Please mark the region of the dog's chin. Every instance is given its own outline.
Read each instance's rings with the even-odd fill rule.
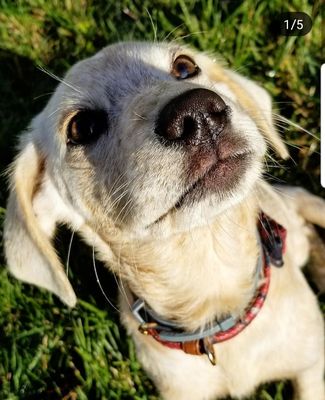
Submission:
[[[231,156],[224,159],[220,159],[207,170],[204,174],[189,185],[184,192],[180,194],[177,200],[170,206],[168,210],[152,223],[151,226],[162,223],[170,217],[178,219],[178,214],[188,214],[193,216],[193,212],[188,212],[199,205],[205,209],[211,207],[220,209],[224,209],[227,202],[233,197],[242,198],[241,193],[246,191],[247,186],[252,186],[247,182],[255,179],[253,171],[258,169],[255,164],[253,155],[249,152],[243,152]],[[251,179],[247,179],[247,175],[251,175]]]

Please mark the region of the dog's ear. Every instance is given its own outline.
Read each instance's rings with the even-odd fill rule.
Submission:
[[[236,96],[237,100],[240,105],[250,116],[254,121],[265,139],[282,159],[287,159],[289,155],[287,147],[282,140],[273,123],[272,103],[271,98],[267,91],[254,82],[232,71],[226,70],[215,63],[211,76],[213,80],[225,83]]]
[[[64,204],[58,193],[46,172],[46,160],[40,153],[33,142],[29,141],[25,146],[12,166],[10,196],[8,202],[4,230],[4,241],[5,253],[10,271],[17,278],[47,289],[56,294],[63,302],[72,308],[76,303],[76,296],[60,262],[51,241],[55,232],[56,223],[64,219]]]

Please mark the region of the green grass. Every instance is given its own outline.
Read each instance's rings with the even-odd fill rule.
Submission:
[[[153,40],[178,40],[192,45],[201,50],[220,54],[231,67],[263,84],[273,96],[280,112],[292,121],[311,131],[311,135],[293,128],[281,129],[286,139],[292,146],[290,150],[293,160],[283,163],[281,168],[270,168],[270,174],[287,182],[303,185],[319,195],[325,195],[319,184],[319,68],[322,60],[321,47],[321,13],[320,2],[297,0],[286,2],[278,0],[263,1],[159,0],[112,1],[96,0],[0,0],[0,169],[4,169],[12,159],[17,136],[27,125],[30,120],[44,105],[57,84],[36,67],[41,65],[60,76],[74,62],[90,55],[108,43],[126,39]],[[146,377],[136,359],[133,344],[119,324],[117,315],[102,297],[92,273],[91,251],[76,240],[73,244],[71,259],[72,282],[81,300],[76,309],[70,311],[49,293],[19,282],[8,276],[5,268],[0,268],[0,399],[157,399],[152,383]],[[314,25],[311,33],[304,37],[280,37],[274,25],[279,11],[304,11],[312,16]],[[280,383],[261,388],[250,400],[286,400],[290,389],[287,384]],[[101,279],[114,301],[116,294],[113,278],[100,266]],[[67,257],[68,233],[62,231],[57,242],[64,261]],[[5,212],[6,186],[4,178],[0,182],[0,225]]]

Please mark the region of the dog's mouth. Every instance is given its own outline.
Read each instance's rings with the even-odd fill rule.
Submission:
[[[218,159],[204,174],[188,187],[175,204],[173,208],[179,209],[185,204],[200,199],[204,194],[208,194],[210,192],[224,192],[230,189],[230,186],[235,185],[246,169],[251,152],[239,152],[222,159]]]
[[[161,216],[156,220],[155,220],[153,224],[157,223],[164,219],[167,215],[183,208],[194,204],[211,194],[217,194],[221,198],[223,198],[236,187],[242,177],[249,166],[252,156],[252,152],[245,150],[240,150],[223,158],[223,157],[216,158],[216,161],[205,170],[201,175],[188,185],[188,186],[173,205]]]

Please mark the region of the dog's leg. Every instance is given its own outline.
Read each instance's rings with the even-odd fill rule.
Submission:
[[[313,224],[325,228],[325,200],[310,193],[306,190],[299,187],[295,187],[276,185],[277,190],[282,193],[283,200],[288,204],[293,207],[296,212],[305,220],[308,227],[308,238],[310,245],[310,258],[308,266],[312,279],[317,286],[320,292],[325,292],[325,244],[317,232]]]
[[[324,374],[324,360],[322,360],[308,369],[300,373],[296,378],[294,382],[295,396],[294,400],[325,400],[325,386],[323,372]]]
[[[299,214],[308,222],[319,226],[325,228],[325,200],[317,196],[310,193],[306,190],[300,187],[293,187],[289,186],[275,185],[276,189],[283,194],[283,199],[287,202],[291,203]]]
[[[310,273],[312,279],[315,284],[320,292],[325,292],[325,243],[318,233],[313,225],[310,225],[309,228],[310,234],[309,232],[310,246],[310,260],[308,266]]]

